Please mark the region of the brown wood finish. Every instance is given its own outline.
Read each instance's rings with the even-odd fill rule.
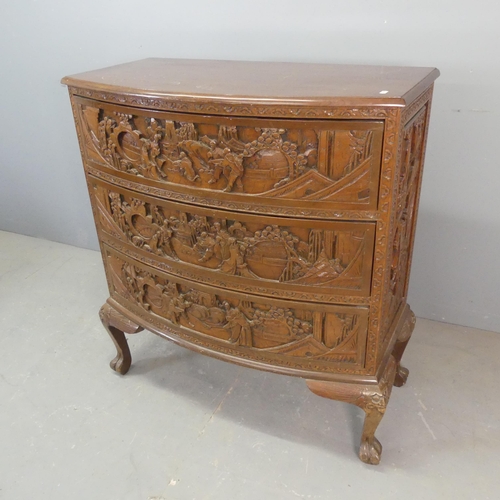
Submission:
[[[369,464],[379,464],[383,447],[375,436],[375,432],[385,412],[390,396],[396,372],[396,360],[391,356],[380,380],[377,384],[348,384],[340,382],[331,382],[319,380],[306,380],[307,385],[312,392],[320,396],[350,403],[360,407],[365,411],[366,415],[363,428],[359,452],[359,456],[362,461]]]
[[[224,211],[193,207],[145,196],[138,199],[127,190],[96,180],[89,184],[93,199],[99,215],[99,223],[106,242],[117,249],[124,249],[148,259],[151,264],[170,272],[221,286],[249,292],[262,293],[289,298],[313,298],[318,301],[333,302],[358,300],[351,296],[370,296],[372,258],[376,225],[370,222],[306,221],[302,219],[235,214],[231,215]],[[263,284],[273,285],[265,290]]]
[[[130,352],[126,338],[124,333],[132,334],[140,332],[144,329],[136,324],[127,317],[119,313],[111,306],[106,302],[101,308],[99,312],[100,319],[115,345],[117,351],[117,355],[110,363],[111,368],[119,373],[124,374],[128,372],[132,361]]]
[[[144,178],[148,185],[159,189],[174,184],[179,192],[191,195],[190,202],[205,203],[208,189],[211,197],[220,199],[224,208],[231,208],[254,212],[267,211],[266,204],[275,207],[275,213],[287,214],[298,207],[305,209],[348,208],[354,210],[376,210],[380,169],[383,124],[381,120],[319,121],[265,120],[212,117],[139,110],[128,107],[104,104],[75,98],[86,144],[85,161],[90,166],[112,175],[119,174],[130,182],[136,182],[138,177]]]
[[[440,72],[431,68],[413,68],[151,59],[64,78],[69,90],[111,297],[99,314],[118,351],[111,368],[125,374],[132,360],[124,333],[135,333],[145,328],[188,348],[241,365],[302,377],[314,393],[360,406],[366,413],[359,458],[369,464],[379,463],[382,448],[374,434],[386,408],[393,385],[404,385],[409,372],[400,363],[416,321],[406,299],[433,82]]]

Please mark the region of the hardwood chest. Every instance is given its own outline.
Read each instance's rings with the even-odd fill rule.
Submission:
[[[404,385],[409,372],[399,363],[416,321],[406,300],[433,83],[440,72],[431,68],[418,68],[149,59],[63,78],[69,90],[110,296],[99,314],[118,351],[110,367],[124,375],[132,362],[124,333],[136,333],[144,328],[198,352],[247,366],[304,378],[314,394],[359,405],[366,413],[359,455],[365,463],[378,464],[382,448],[374,434],[388,403],[392,387]]]

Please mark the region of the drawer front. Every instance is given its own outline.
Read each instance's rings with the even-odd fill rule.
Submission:
[[[122,183],[136,183],[134,188],[181,201],[253,212],[316,217],[324,217],[336,210],[355,211],[375,211],[377,207],[383,128],[383,122],[374,120],[307,120],[251,119],[186,115],[123,107],[74,97],[83,138],[84,158],[87,167],[116,178]]]
[[[138,194],[90,177],[89,186],[101,236],[108,244],[150,265],[176,275],[224,288],[278,297],[325,302],[367,303],[369,299],[374,245],[375,224],[369,222],[318,221],[250,215],[186,205]]]
[[[210,350],[224,353],[242,359],[299,369],[334,372],[343,366],[348,370],[356,370],[363,366],[364,361],[368,315],[368,307],[338,306],[284,301],[223,290],[194,283],[149,267],[103,245],[104,259],[112,298],[141,319],[147,325],[151,325],[161,332],[173,332],[184,340]]]

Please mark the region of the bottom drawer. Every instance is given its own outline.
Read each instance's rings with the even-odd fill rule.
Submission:
[[[366,307],[332,305],[287,301],[229,291],[192,282],[154,269],[103,245],[105,264],[111,296],[134,315],[147,328],[149,324],[160,333],[168,332],[168,336],[182,338],[184,342],[191,343],[217,354],[245,360],[244,364],[264,364],[259,368],[284,367],[294,370],[358,373],[364,364],[368,311]]]

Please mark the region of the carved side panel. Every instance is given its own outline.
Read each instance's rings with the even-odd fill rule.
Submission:
[[[140,178],[148,179],[155,186],[182,186],[189,191],[215,191],[229,199],[250,199],[258,197],[260,205],[265,199],[271,204],[282,206],[295,204],[341,207],[352,209],[376,209],[383,126],[382,121],[312,121],[308,123],[282,120],[234,119],[192,116],[140,110],[94,103],[76,98],[80,111],[87,164],[123,173],[128,178],[142,182]]]
[[[363,363],[368,309],[358,307],[313,305],[240,294],[196,284],[153,270],[108,249],[105,253],[105,261],[112,290],[112,296],[148,320],[174,330],[181,335],[200,334],[209,349],[212,340],[226,347],[233,347],[248,356],[268,362],[274,359],[288,359],[298,367],[315,363],[327,371],[330,363],[339,363],[354,366]]]
[[[418,200],[418,191],[420,183],[426,133],[426,119],[429,109],[425,106],[404,126],[403,135],[402,152],[397,191],[395,222],[395,228],[391,251],[392,255],[390,274],[388,311],[385,328],[388,332],[389,327],[406,295],[407,278],[410,270],[410,258],[413,245],[413,233]]]
[[[309,222],[287,219],[231,214],[168,202],[134,193],[91,179],[89,184],[101,231],[129,245],[124,250],[135,258],[139,255],[150,254],[153,265],[188,278],[204,281],[202,271],[208,271],[205,282],[230,288],[291,298],[290,292],[302,293],[300,298],[323,301],[325,295],[342,294],[369,297],[375,226],[371,223],[339,222]],[[109,244],[122,251],[124,247],[107,239]]]

